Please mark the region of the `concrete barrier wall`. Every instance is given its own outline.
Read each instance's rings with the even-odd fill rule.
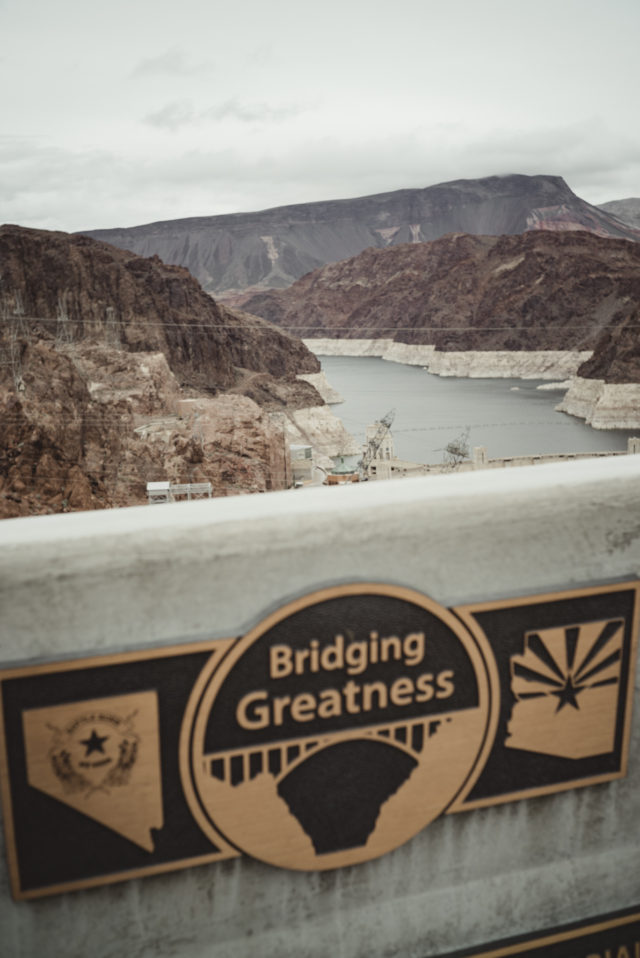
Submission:
[[[148,647],[167,642],[238,635],[289,599],[330,584],[358,581],[397,583],[425,593],[444,606],[551,591],[640,576],[640,456],[488,472],[111,511],[6,521],[0,524],[1,661],[6,664]],[[361,865],[320,873],[288,872],[245,858],[35,901],[15,903],[10,897],[4,848],[0,852],[0,954],[17,958],[95,958],[175,956],[186,958],[282,957],[429,956],[640,904],[640,712],[635,707],[628,777],[611,783],[439,818],[405,845],[382,858]]]

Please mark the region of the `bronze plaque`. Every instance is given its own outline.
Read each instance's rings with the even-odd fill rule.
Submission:
[[[1,670],[0,768],[10,874],[15,898],[30,898],[246,854],[276,866],[302,870],[335,868],[376,858],[406,842],[440,815],[611,780],[626,773],[636,647],[638,582],[448,608],[419,593],[399,586],[357,583],[323,589],[287,604],[242,637]]]

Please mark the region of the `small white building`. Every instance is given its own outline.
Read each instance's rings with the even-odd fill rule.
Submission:
[[[149,504],[167,503],[187,499],[212,498],[212,486],[211,482],[189,483],[172,483],[168,481],[159,481],[157,482],[148,482],[146,486]]]
[[[312,446],[305,444],[290,444],[290,453],[292,472],[293,485],[309,483],[313,480],[315,473],[315,465]]]
[[[148,482],[146,488],[149,504],[172,502],[171,487],[170,481],[159,481],[157,482]]]

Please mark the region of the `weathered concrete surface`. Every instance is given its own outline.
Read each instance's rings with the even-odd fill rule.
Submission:
[[[0,524],[1,659],[8,662],[148,646],[169,640],[238,634],[289,598],[331,583],[359,580],[399,583],[423,591],[444,605],[560,589],[640,575],[640,456],[568,464],[361,485],[104,512],[10,520]],[[19,905],[9,898],[4,851],[0,851],[0,953],[11,958],[120,958],[244,958],[251,953],[266,958],[383,958],[420,958],[640,903],[640,714],[635,708],[628,778],[604,785],[441,818],[400,849],[379,860],[335,872],[291,874],[245,858]]]

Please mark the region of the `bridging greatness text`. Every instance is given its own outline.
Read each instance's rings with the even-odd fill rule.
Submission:
[[[401,708],[435,699],[448,699],[455,691],[454,670],[446,669],[436,673],[424,672],[416,676],[401,676],[389,683],[383,681],[357,682],[351,677],[339,688],[327,688],[317,693],[303,691],[295,695],[272,695],[265,690],[255,690],[244,695],[237,704],[236,721],[242,729],[255,730],[282,725],[286,722],[302,723],[393,707]],[[343,671],[349,676],[361,675],[370,665],[401,660],[406,667],[415,669],[425,658],[425,632],[412,632],[401,638],[395,635],[380,638],[376,631],[371,631],[367,640],[347,643],[342,634],[337,634],[332,642],[322,646],[318,639],[312,639],[307,648],[295,649],[286,644],[273,645],[269,651],[269,678],[275,681],[288,676],[312,673]]]

